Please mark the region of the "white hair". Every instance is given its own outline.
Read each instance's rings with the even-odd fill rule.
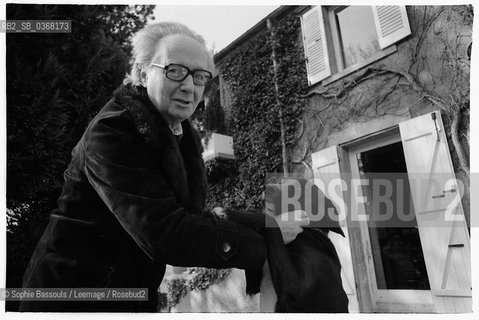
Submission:
[[[175,22],[162,22],[148,25],[136,33],[132,39],[132,52],[133,56],[131,60],[132,64],[130,73],[126,75],[123,84],[127,85],[128,84],[135,86],[141,85],[141,72],[152,65],[157,56],[160,40],[169,35],[185,35],[195,40],[204,47],[208,59],[207,63],[210,70],[213,66],[213,60],[210,53],[208,52],[204,38],[183,24]]]

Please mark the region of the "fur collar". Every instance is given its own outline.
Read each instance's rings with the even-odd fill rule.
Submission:
[[[202,155],[203,149],[199,135],[188,120],[182,121],[183,136],[178,144],[166,121],[156,109],[147,96],[146,89],[142,87],[121,86],[114,92],[115,102],[130,111],[136,130],[151,149],[154,155],[160,162],[165,174],[179,201],[190,213],[200,213],[205,205],[207,189],[206,177]]]

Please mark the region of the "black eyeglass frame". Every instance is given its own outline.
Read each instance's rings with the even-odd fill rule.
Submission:
[[[157,67],[164,69],[165,71],[165,76],[170,80],[177,82],[181,82],[183,81],[191,74],[193,79],[193,83],[198,86],[205,86],[212,78],[212,73],[206,70],[198,69],[192,70],[185,66],[180,64],[174,64],[174,63],[167,65],[166,66],[161,64],[155,63],[151,65]],[[168,73],[168,69],[172,66],[176,66],[182,68],[187,71],[183,78],[181,79],[175,79],[170,77]],[[195,73],[198,72],[205,72],[206,74],[206,79],[207,79],[203,84],[199,83],[196,82]]]

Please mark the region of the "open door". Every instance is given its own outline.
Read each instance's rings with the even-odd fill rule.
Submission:
[[[412,199],[416,213],[416,217],[435,309],[439,313],[459,313],[472,312],[470,241],[460,197],[460,189],[455,177],[449,150],[440,113],[434,112],[400,123],[399,126],[411,189]]]
[[[406,162],[398,128],[393,128],[371,139],[365,139],[348,148],[348,156],[351,173],[350,193],[351,199],[349,208],[351,220],[358,232],[352,246],[354,257],[359,265],[356,269],[358,278],[362,279],[360,291],[364,310],[368,312],[395,313],[431,313],[435,311],[424,260],[424,256],[409,187]]]

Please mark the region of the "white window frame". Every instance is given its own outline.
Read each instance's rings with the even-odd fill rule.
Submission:
[[[337,22],[336,13],[341,9],[348,7],[349,6],[330,6],[326,7],[323,7],[323,13],[326,18],[327,16],[327,21],[325,21],[328,26],[325,30],[329,30],[329,35],[331,39],[331,42],[328,48],[330,56],[334,58],[332,70],[333,71],[331,76],[323,81],[323,85],[327,85],[360,69],[397,51],[397,47],[393,45],[385,49],[379,51],[367,58],[359,61],[349,67],[345,67],[344,62],[344,51],[341,44],[339,31],[337,27]]]
[[[327,57],[330,69],[330,74],[318,78],[317,74],[312,76],[308,73],[309,86],[313,86],[318,84],[327,85],[336,81],[356,71],[397,51],[397,47],[394,43],[398,42],[411,33],[407,17],[405,6],[400,6],[401,17],[407,22],[401,32],[390,37],[386,40],[387,46],[380,45],[382,49],[373,55],[344,69],[343,52],[335,14],[338,10],[347,6],[317,6],[312,8],[305,15],[309,13],[313,10],[320,10],[322,18],[322,26],[325,34]],[[379,9],[371,7],[377,30],[379,30],[378,20],[376,11]],[[380,44],[385,42],[378,33],[378,39]],[[307,61],[309,53],[305,52]],[[303,30],[304,33],[304,25]]]

